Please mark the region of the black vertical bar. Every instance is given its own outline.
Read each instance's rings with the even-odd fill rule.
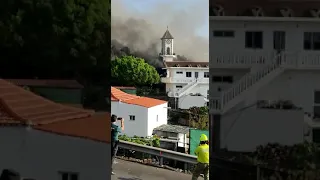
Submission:
[[[213,157],[219,153],[220,149],[220,129],[221,123],[220,125],[221,115],[219,114],[211,114],[209,118],[209,141],[210,153],[210,164],[212,164],[214,163],[214,159]],[[209,168],[209,173],[210,171],[209,178],[210,179],[218,179],[218,177],[213,165],[210,165]]]
[[[209,122],[210,130],[210,142],[213,142],[211,143],[210,144],[210,148],[213,154],[214,153],[218,153],[220,150],[220,131],[221,125],[220,121],[221,119],[221,115],[219,114],[214,114],[210,116],[210,124]]]

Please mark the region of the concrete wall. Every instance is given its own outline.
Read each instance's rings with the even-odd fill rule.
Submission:
[[[147,124],[148,128],[147,131],[147,135],[145,136],[152,136],[153,130],[155,128],[161,125],[166,124],[167,124],[168,116],[168,103],[164,103],[166,104],[159,105],[148,109],[148,114]]]
[[[198,78],[204,78],[204,72],[209,72],[209,68],[195,68],[197,67],[190,68],[186,68],[181,67],[177,68],[168,68],[167,70],[167,74],[169,77],[178,78],[182,78],[191,79],[195,78],[195,72],[198,72]],[[186,72],[191,72],[192,74],[192,76],[190,77],[186,77]],[[175,72],[182,72],[182,74],[178,74]]]
[[[304,32],[319,32],[320,25],[316,23],[300,22],[266,22],[252,21],[248,22],[234,21],[210,21],[210,58],[220,54],[228,54],[232,53],[236,54],[251,53],[256,53],[261,54],[270,55],[274,52],[273,47],[273,31],[286,31],[286,42],[285,46],[287,51],[297,51],[303,53],[310,54],[314,53],[318,54],[318,51],[307,51],[303,49]],[[245,49],[245,31],[263,31],[263,49]],[[231,38],[217,38],[213,37],[213,30],[233,30],[235,33],[235,37]]]
[[[131,137],[137,135],[135,136],[143,137],[152,136],[152,133],[153,129],[163,124],[167,124],[168,112],[168,104],[166,103],[151,108],[147,108],[140,106],[118,102],[113,101],[111,104],[111,113],[124,118],[124,123],[125,129],[122,134],[125,134]],[[134,115],[135,116],[135,120],[130,120],[130,115]],[[116,123],[119,125],[120,127],[120,123]]]
[[[301,71],[287,71],[280,76],[275,79],[272,83],[262,88],[257,92],[257,96],[258,100],[281,100],[279,99],[287,100],[291,100],[297,107],[302,107],[305,112],[313,113],[314,97],[314,91],[320,90],[320,72],[315,70],[304,71],[300,70]]]
[[[245,110],[232,113],[228,115],[223,115],[221,119],[221,148],[226,148],[232,151],[253,151],[256,147],[260,145],[264,145],[268,143],[278,143],[286,145],[292,145],[298,143],[302,143],[304,139],[304,114],[302,111],[288,110],[257,109],[255,107],[253,108],[249,108]]]
[[[201,96],[195,96],[188,95],[184,96],[180,98],[179,97],[178,106],[181,109],[188,109],[195,106],[198,107],[202,107],[207,106],[207,101],[205,101],[205,97]]]
[[[103,180],[110,179],[110,145],[89,140],[84,139],[58,135],[36,130],[16,127],[1,127],[0,134],[1,151],[0,156],[1,161],[0,166],[1,170],[5,168],[13,169],[19,172],[22,177],[30,177],[39,180],[60,180],[58,171],[79,173],[79,180]]]
[[[143,137],[148,136],[148,122],[147,124],[148,118],[148,108],[143,107],[135,105],[123,103],[122,102],[112,101],[111,104],[111,113],[124,118],[124,124],[125,128],[122,134],[126,134],[126,135],[131,137],[137,135],[135,136],[139,136]],[[129,118],[130,114],[131,115],[135,116],[135,120],[134,121]],[[119,126],[120,126],[120,122],[117,122]]]

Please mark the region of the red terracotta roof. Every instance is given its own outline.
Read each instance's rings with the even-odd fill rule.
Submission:
[[[111,87],[111,101],[120,101],[125,103],[130,104],[136,105],[144,107],[149,108],[166,103],[168,102],[166,101],[165,101],[157,99],[145,97],[142,97],[126,93],[114,87]]]
[[[23,86],[48,87],[67,88],[83,88],[83,86],[75,80],[52,80],[34,79],[4,79],[14,84],[19,86]]]
[[[83,109],[66,106],[59,104],[55,103],[44,98],[34,94],[2,79],[0,79],[0,104],[3,108],[7,114],[8,114],[16,120],[20,121],[22,123],[41,124],[45,124],[53,122],[61,121],[80,118],[85,118],[91,116],[95,111],[88,111]]]
[[[114,101],[125,101],[127,100],[139,98],[139,96],[134,95],[126,93],[114,87],[111,87],[111,99]]]
[[[141,97],[134,99],[126,100],[125,103],[130,104],[136,105],[144,107],[149,108],[159,105],[161,105],[167,103],[167,101],[165,101],[157,99],[145,97]]]
[[[205,68],[209,68],[209,62],[196,62],[180,61],[172,61],[168,62],[164,62],[166,68],[167,67],[196,67]]]
[[[110,116],[111,118],[110,113],[103,113],[101,114],[97,114],[91,117],[79,119],[65,121],[47,124],[43,125],[36,126],[33,128],[40,130],[57,134],[82,138],[98,141],[103,142],[110,143],[111,137],[110,139],[111,134],[109,128],[107,128],[111,126]]]
[[[62,105],[52,102],[34,94],[22,88],[12,84],[0,78],[0,125],[31,125],[32,128],[58,134],[63,135],[85,138],[102,142],[110,143],[110,127],[110,115],[109,113],[96,114],[92,111]]]

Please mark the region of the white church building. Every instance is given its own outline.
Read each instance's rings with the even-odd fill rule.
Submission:
[[[320,10],[313,7],[320,7],[320,3],[307,6],[302,0],[300,8],[298,2],[292,3],[288,2],[284,3],[273,2],[272,6],[265,5],[257,6],[244,2],[236,10],[231,6],[216,4],[211,8],[210,25],[210,110],[212,120],[218,119],[220,128],[219,133],[220,147],[235,151],[252,151],[259,145],[270,143],[276,143],[291,145],[308,140],[320,143],[319,122],[315,119],[320,116]]]
[[[161,53],[159,54],[164,63],[166,71],[166,77],[161,77],[161,82],[166,84],[166,91],[169,97],[174,98],[175,102],[175,106],[170,108],[188,109],[195,106],[200,107],[207,106],[209,101],[208,99],[209,81],[209,62],[185,61],[176,61],[176,56],[173,50],[173,41],[174,39],[168,29],[161,39]]]

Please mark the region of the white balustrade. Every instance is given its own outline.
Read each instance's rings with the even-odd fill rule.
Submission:
[[[185,83],[187,84],[192,82],[196,80],[195,78],[182,78],[166,77],[162,77],[161,80],[162,83]],[[201,83],[209,84],[209,78],[198,78],[198,82]]]
[[[260,52],[256,53],[252,52],[245,53],[226,53],[214,55],[210,57],[210,65],[213,68],[250,68],[256,65],[264,65],[275,64],[276,59],[272,58],[275,56],[275,52],[264,53]],[[291,67],[297,69],[320,69],[320,52],[304,51],[285,51],[281,53],[281,58],[282,62],[287,68]]]

